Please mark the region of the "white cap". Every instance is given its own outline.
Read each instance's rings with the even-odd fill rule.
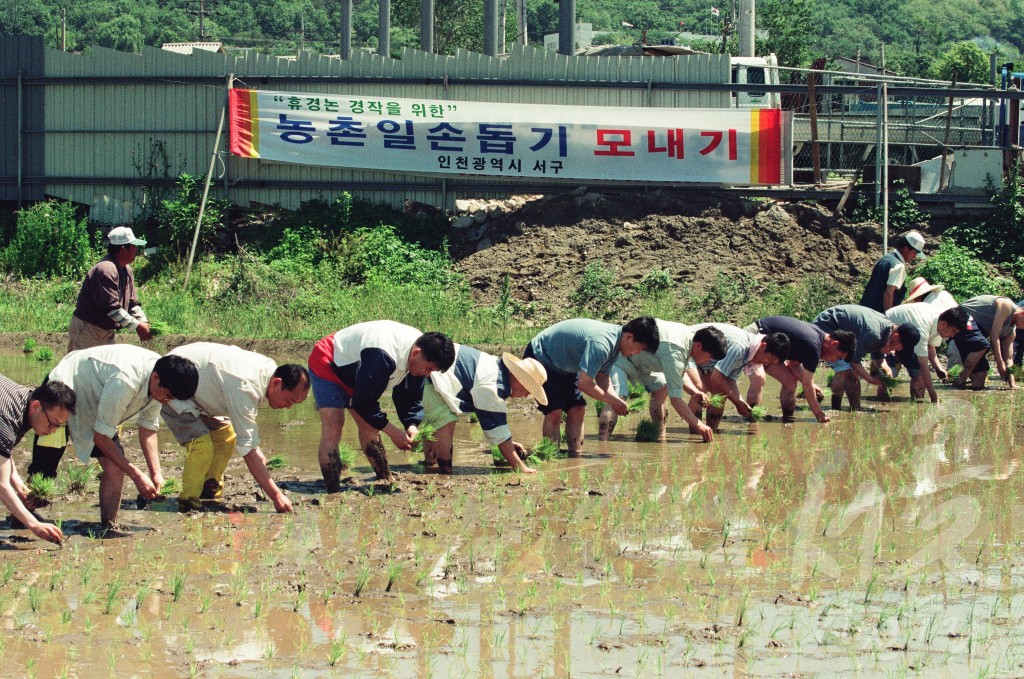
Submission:
[[[924,258],[926,257],[923,251],[925,244],[925,238],[917,231],[913,230],[905,233],[904,238],[910,246],[917,252],[919,257]]]
[[[124,226],[119,226],[110,230],[107,235],[110,245],[135,245],[141,247],[146,245],[147,241],[136,237],[131,228]]]

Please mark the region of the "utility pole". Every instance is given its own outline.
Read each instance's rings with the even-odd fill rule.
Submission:
[[[526,0],[516,0],[517,16],[517,41],[520,45],[527,46],[528,36],[528,32],[526,8]]]
[[[198,10],[187,10],[188,13],[197,16],[199,20],[199,41],[205,41],[207,37],[205,31],[205,18],[207,15],[212,14],[212,11],[208,11],[206,5],[208,1],[212,4],[214,0],[198,0]]]
[[[61,11],[61,51],[66,52],[66,35],[67,13],[67,8],[62,6]]]

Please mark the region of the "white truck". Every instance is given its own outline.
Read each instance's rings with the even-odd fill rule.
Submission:
[[[731,57],[731,83],[736,84],[779,84],[779,74],[777,58],[773,53],[763,57]],[[779,108],[781,104],[780,93],[764,91],[732,91],[733,106],[737,108]]]

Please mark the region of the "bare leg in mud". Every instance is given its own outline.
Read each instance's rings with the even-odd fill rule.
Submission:
[[[374,471],[377,479],[389,481],[394,480],[390,470],[385,448],[380,435],[380,431],[374,428],[356,413],[353,410],[350,414],[357,425],[360,447]]]
[[[568,453],[569,457],[580,457],[582,453],[584,437],[584,421],[586,406],[583,405],[579,406],[573,406],[566,411],[567,417],[565,425]]]
[[[425,465],[437,465],[440,474],[453,474],[453,443],[455,422],[450,422],[435,431],[434,440],[424,443]]]
[[[773,377],[780,382],[781,386],[780,393],[780,403],[784,421],[792,421],[795,415],[796,405],[796,390],[798,381],[790,367],[783,364],[773,364],[765,367],[765,372]]]
[[[859,410],[861,407],[861,385],[859,376],[852,370],[846,370],[836,373],[830,385],[832,391],[831,406],[833,410],[840,410],[844,393],[847,397],[851,410]]]
[[[659,431],[658,440],[665,440],[666,434],[668,409],[667,404],[667,386],[651,394],[649,404],[649,417],[658,427]],[[599,441],[608,441],[616,426],[618,417],[610,405],[605,404],[599,415]]]
[[[332,492],[340,491],[341,464],[338,449],[345,420],[345,410],[338,408],[320,408],[318,412],[321,420],[321,438],[318,450],[318,460],[327,491]]]

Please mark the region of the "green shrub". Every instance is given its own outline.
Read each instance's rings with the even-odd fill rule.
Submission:
[[[585,311],[596,314],[604,318],[610,318],[615,315],[618,304],[626,295],[626,291],[615,283],[616,274],[612,271],[606,270],[600,263],[596,262],[588,265],[583,272],[576,290],[571,293],[568,298],[569,303],[579,311]]]
[[[70,202],[48,201],[33,205],[18,212],[15,235],[10,244],[0,252],[0,259],[6,268],[23,276],[64,276],[78,278],[88,270],[95,256],[90,246],[86,220],[76,218],[74,205]]]
[[[981,260],[970,250],[957,244],[948,238],[941,242],[939,249],[918,267],[916,273],[926,278],[929,282],[942,284],[956,299],[963,300],[979,295],[988,294],[1004,295],[1015,299],[1019,293],[1019,286],[1009,279],[998,275],[994,267]]]
[[[396,232],[396,228],[387,224],[372,228],[360,228],[344,239],[340,260],[346,262],[344,274],[351,283],[364,283],[376,280],[395,285],[436,286],[443,287],[460,286],[464,279],[456,272],[446,247],[439,251],[425,249],[419,245],[405,241]]]
[[[995,209],[988,219],[950,227],[945,233],[959,244],[988,260],[1001,263],[1011,263],[1024,256],[1024,188],[1021,183],[1019,163],[1014,161],[1002,189],[997,192],[993,190],[990,199]]]
[[[642,297],[648,298],[657,296],[667,292],[673,287],[674,282],[669,272],[663,269],[656,269],[647,273],[636,287],[637,293]]]
[[[179,259],[186,258],[191,247],[199,212],[205,178],[184,173],[176,179],[177,192],[174,196],[161,202],[155,216],[158,227],[152,244],[166,246],[167,256]],[[199,233],[197,251],[201,252],[210,249],[230,202],[208,196]]]
[[[917,203],[910,197],[910,191],[905,186],[895,190],[895,199],[890,195],[889,212],[889,224],[890,232],[902,232],[930,219],[928,213],[921,211]],[[849,222],[875,222],[881,224],[884,219],[884,208],[880,205],[876,208],[874,202],[874,194],[859,193],[848,214]],[[895,182],[892,184],[899,186],[903,182]]]

